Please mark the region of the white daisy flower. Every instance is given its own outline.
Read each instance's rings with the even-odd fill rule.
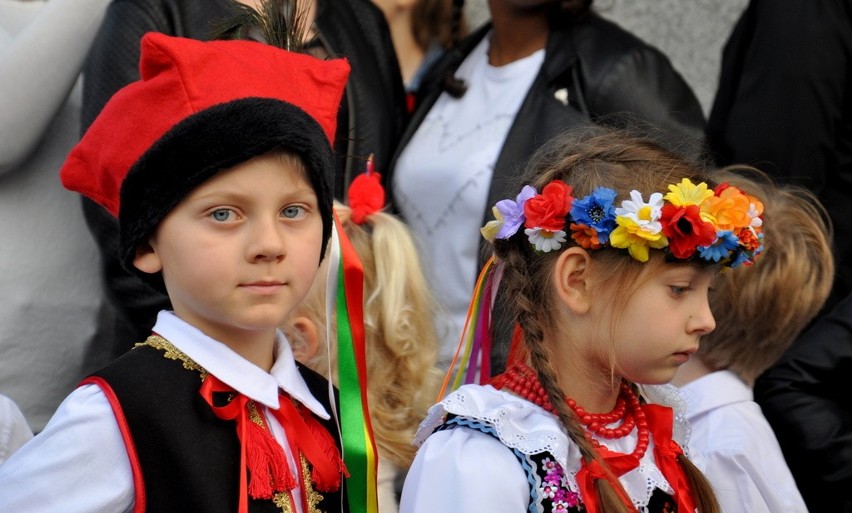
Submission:
[[[760,217],[757,209],[754,203],[750,203],[749,206],[748,213],[747,213],[751,221],[749,226],[752,228],[758,228],[762,226],[763,221]]]
[[[661,212],[664,202],[662,193],[652,193],[647,203],[643,201],[640,191],[633,190],[630,194],[631,200],[624,200],[621,207],[615,209],[615,215],[628,218],[638,226],[638,230],[648,233],[656,234],[661,232],[662,226],[659,220],[661,217]]]
[[[533,244],[536,250],[546,253],[550,251],[560,249],[562,244],[566,241],[566,232],[562,230],[553,232],[536,227],[537,228],[529,228],[525,229],[525,233],[528,237],[531,244]]]

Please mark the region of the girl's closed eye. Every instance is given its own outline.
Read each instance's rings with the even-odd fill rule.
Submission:
[[[692,288],[688,285],[670,285],[669,287],[671,291],[673,296],[678,297],[686,294]]]

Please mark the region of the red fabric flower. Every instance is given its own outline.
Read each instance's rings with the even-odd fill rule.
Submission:
[[[573,188],[561,181],[553,181],[544,187],[540,194],[526,201],[524,205],[525,223],[526,228],[540,228],[553,232],[564,229],[566,216],[570,210],[573,199],[571,193]]]
[[[670,251],[676,258],[686,259],[692,256],[697,250],[697,246],[708,246],[716,240],[716,231],[712,223],[703,221],[700,217],[700,209],[699,205],[676,206],[667,202],[662,209],[661,221],[663,234],[668,238]]]
[[[761,247],[761,243],[760,239],[749,229],[745,229],[740,231],[737,235],[740,242],[744,249],[748,251],[754,251]]]

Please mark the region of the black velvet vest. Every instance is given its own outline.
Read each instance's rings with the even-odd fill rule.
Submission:
[[[240,472],[240,447],[234,422],[219,420],[200,394],[201,372],[168,353],[150,346],[139,346],[96,373],[85,381],[99,384],[111,402],[124,437],[133,470],[136,493],[136,512],[167,513],[172,512],[236,513],[238,507]],[[299,364],[299,369],[313,395],[331,412],[327,396],[327,380]],[[318,511],[329,513],[347,511],[344,492],[322,493],[322,497],[307,513]],[[285,507],[278,506],[271,500],[248,500],[251,513],[292,511]],[[334,422],[320,420],[340,445]]]

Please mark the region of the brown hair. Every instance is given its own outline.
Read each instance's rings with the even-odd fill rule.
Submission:
[[[638,190],[646,198],[653,192],[665,191],[668,184],[676,183],[685,177],[697,182],[705,180],[698,168],[649,139],[635,136],[627,132],[599,127],[589,127],[568,133],[540,150],[531,163],[524,181],[539,190],[552,180],[560,179],[572,186],[575,197],[589,195],[595,187],[605,186],[616,190],[619,198],[627,198],[631,190]],[[608,513],[625,513],[632,510],[619,499],[615,490],[620,484],[585,436],[584,429],[564,400],[565,395],[559,387],[545,340],[545,333],[554,329],[552,314],[553,291],[549,283],[559,251],[541,254],[535,253],[525,237],[515,236],[507,240],[496,239],[494,246],[495,257],[503,264],[502,294],[513,299],[509,306],[513,321],[520,327],[532,367],[536,372],[569,437],[577,444],[585,461],[598,461],[609,474],[609,479],[599,479],[596,484],[601,512]],[[605,249],[594,252],[592,262],[600,270],[595,274],[610,282],[604,287],[611,290],[618,286],[619,295],[609,294],[616,300],[612,307],[621,311],[645,273],[652,272],[662,261],[661,256],[646,264],[637,263],[622,251]],[[718,513],[719,507],[708,481],[685,457],[679,459],[690,484],[696,505],[700,513]]]
[[[437,41],[441,48],[448,49],[454,45],[454,30],[458,31],[456,37],[462,37],[466,35],[467,29],[462,10],[454,10],[453,0],[417,0],[412,10],[411,18],[412,22],[411,27],[416,43],[425,53],[433,41]],[[453,26],[458,23],[458,27]]]
[[[765,219],[763,252],[753,266],[741,266],[724,272],[710,293],[710,304],[717,321],[717,329],[703,337],[698,354],[702,362],[714,370],[729,369],[751,385],[758,375],[775,362],[824,305],[832,286],[834,266],[831,244],[832,238],[830,220],[824,208],[812,193],[803,188],[791,185],[776,185],[769,176],[754,168],[738,166],[721,169],[713,177],[714,181],[725,182],[748,191],[763,202]]]

